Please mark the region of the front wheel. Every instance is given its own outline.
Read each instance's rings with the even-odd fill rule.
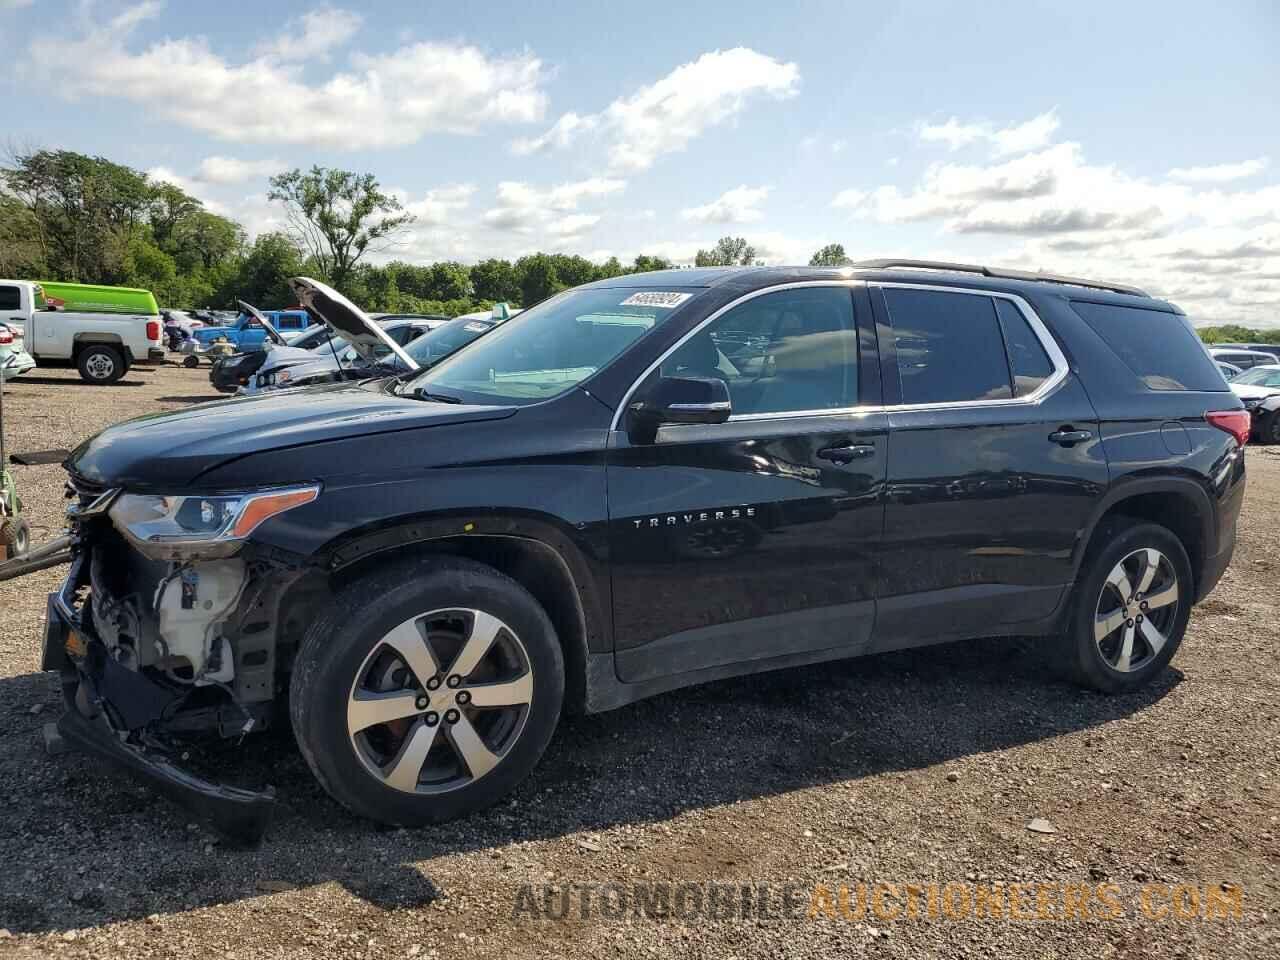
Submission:
[[[509,793],[534,767],[554,733],[563,697],[563,657],[554,629],[541,606],[521,585],[490,567],[459,558],[436,557],[386,566],[347,586],[308,631],[294,667],[290,703],[294,731],[307,762],[328,793],[355,813],[385,823],[415,825],[443,821],[487,807]]]
[[[1268,444],[1280,444],[1280,411],[1273,411],[1265,416],[1258,425],[1258,433],[1262,441]]]
[[[1184,637],[1193,599],[1193,576],[1183,543],[1167,528],[1154,523],[1123,519],[1108,521],[1096,534],[1081,569],[1074,596],[1075,608],[1063,653],[1069,670],[1080,683],[1106,693],[1132,692],[1146,684],[1169,663]]]

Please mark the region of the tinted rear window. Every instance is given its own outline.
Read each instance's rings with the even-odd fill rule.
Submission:
[[[1221,374],[1195,334],[1182,316],[1161,311],[1108,304],[1072,302],[1073,308],[1095,331],[1150,390],[1222,391],[1226,388]]]

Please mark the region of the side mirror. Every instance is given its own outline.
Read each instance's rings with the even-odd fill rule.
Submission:
[[[719,378],[660,378],[641,399],[631,404],[630,413],[632,423],[639,433],[650,442],[661,424],[718,424],[728,420],[733,410],[727,384]]]

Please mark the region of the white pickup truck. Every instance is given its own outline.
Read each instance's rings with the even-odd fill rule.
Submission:
[[[0,322],[22,332],[26,351],[40,361],[50,359],[71,360],[77,367],[83,380],[93,384],[110,384],[119,380],[135,362],[164,360],[163,327],[159,314],[116,312],[81,312],[48,309],[41,285],[36,282],[0,279]]]

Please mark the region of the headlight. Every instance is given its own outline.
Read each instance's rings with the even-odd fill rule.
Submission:
[[[180,559],[226,557],[238,551],[244,541],[261,523],[274,516],[315,500],[321,487],[316,485],[220,495],[161,496],[126,494],[119,496],[108,511],[113,523],[144,554],[154,559]]]

